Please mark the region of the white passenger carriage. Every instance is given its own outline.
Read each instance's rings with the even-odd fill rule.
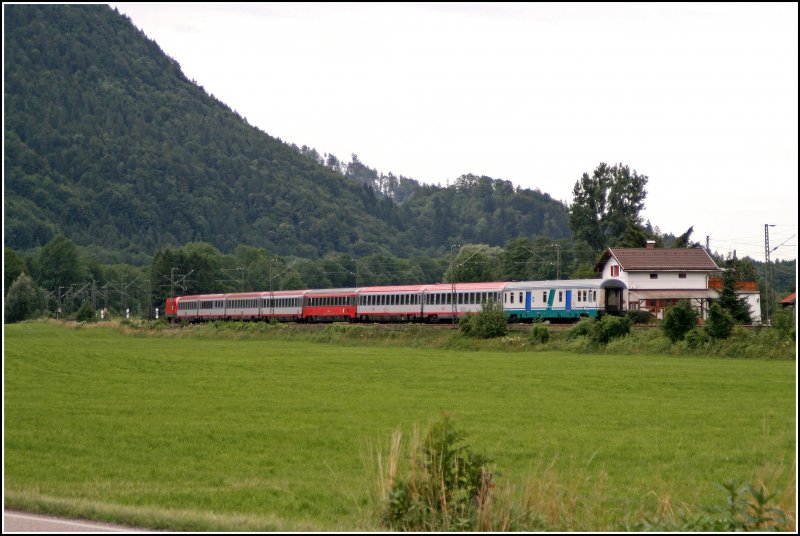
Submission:
[[[295,290],[291,291],[279,291],[267,292],[260,294],[263,301],[262,310],[262,317],[269,319],[275,319],[281,321],[296,321],[303,318],[303,298],[306,291],[302,290]]]
[[[176,298],[177,306],[177,319],[190,321],[219,319],[225,317],[225,294],[209,294],[205,295],[185,296]]]
[[[417,321],[422,319],[422,294],[427,285],[404,285],[400,286],[384,286],[366,287],[358,289],[357,314],[359,321]]]
[[[432,322],[437,322],[441,320],[451,320],[455,317],[481,312],[483,305],[491,301],[500,305],[503,289],[509,283],[501,282],[486,282],[484,283],[463,283],[426,285],[423,291],[423,317]]]
[[[510,320],[555,319],[574,319],[584,317],[598,317],[603,307],[604,295],[601,290],[602,280],[598,279],[582,279],[578,280],[528,281],[508,283],[504,289],[503,298],[503,309]]]

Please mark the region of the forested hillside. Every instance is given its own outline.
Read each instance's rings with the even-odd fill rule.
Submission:
[[[23,251],[42,246],[61,233],[103,261],[148,262],[159,249],[203,240],[227,253],[244,243],[273,252],[315,258],[334,251],[360,255],[380,253],[409,256],[425,252],[444,253],[452,242],[481,242],[500,246],[513,237],[546,234],[558,239],[570,235],[565,206],[536,191],[514,189],[509,182],[465,175],[450,187],[423,186],[405,177],[403,195],[372,180],[367,165],[332,166],[256,128],[183,75],[179,65],[116,10],[100,5],[6,5],[5,10],[5,102],[4,207],[5,245]]]

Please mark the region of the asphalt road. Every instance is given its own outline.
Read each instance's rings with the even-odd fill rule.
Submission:
[[[28,513],[4,510],[3,533],[18,532],[64,532],[68,533],[83,532],[147,532],[140,529],[101,523],[92,521],[64,519]]]

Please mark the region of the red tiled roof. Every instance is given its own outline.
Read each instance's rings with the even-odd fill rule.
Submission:
[[[665,271],[722,271],[704,249],[700,248],[609,248],[595,267],[595,271],[601,271],[610,257],[614,257],[620,265],[624,271],[653,271],[658,270]]]
[[[755,292],[759,291],[757,281],[734,281],[734,289],[737,291],[746,291]],[[716,277],[710,277],[708,280],[708,288],[716,290],[721,290],[723,287],[723,283],[722,278]]]
[[[793,292],[788,296],[782,300],[781,300],[780,304],[792,304],[796,302],[796,292]]]

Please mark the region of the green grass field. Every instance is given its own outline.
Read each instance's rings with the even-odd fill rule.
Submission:
[[[386,449],[394,430],[422,429],[447,412],[465,432],[471,448],[492,458],[498,486],[540,484],[572,507],[559,511],[559,527],[575,530],[611,530],[624,520],[681,508],[698,510],[722,497],[714,484],[732,480],[765,483],[786,507],[794,503],[796,460],[796,362],[657,356],[581,355],[551,352],[484,352],[324,344],[295,340],[132,336],[108,327],[79,328],[38,322],[4,326],[4,469],[6,506],[179,530],[375,530],[376,451]]]

